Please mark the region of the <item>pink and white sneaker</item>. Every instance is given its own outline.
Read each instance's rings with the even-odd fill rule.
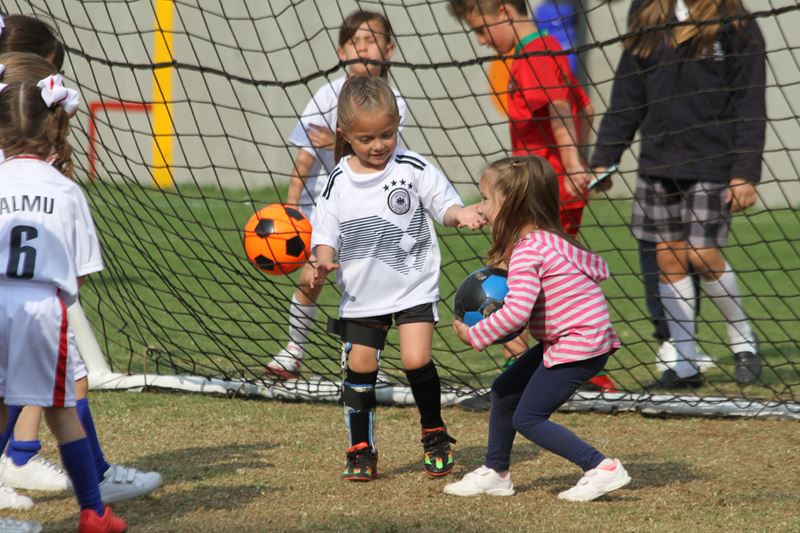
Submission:
[[[575,486],[558,494],[558,498],[564,500],[578,502],[590,501],[627,485],[631,482],[631,478],[619,460],[606,458],[597,467],[586,472]]]

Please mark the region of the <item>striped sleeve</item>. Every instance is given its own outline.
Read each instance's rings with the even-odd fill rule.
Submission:
[[[515,248],[509,262],[509,269],[507,282],[509,290],[505,297],[503,307],[488,317],[469,329],[469,337],[474,350],[483,350],[497,340],[517,331],[527,326],[530,320],[533,308],[541,290],[541,281],[539,271],[542,261],[541,255],[532,247],[523,245]]]

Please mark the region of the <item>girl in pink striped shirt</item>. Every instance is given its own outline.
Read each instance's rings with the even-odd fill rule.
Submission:
[[[572,501],[589,501],[628,484],[631,479],[619,460],[608,458],[565,428],[549,420],[551,414],[570,398],[580,386],[604,367],[609,357],[621,345],[610,322],[607,304],[598,282],[608,277],[608,267],[603,259],[587,250],[564,231],[559,218],[558,180],[551,166],[539,156],[505,158],[493,163],[484,171],[480,184],[482,200],[478,210],[492,228],[493,240],[488,259],[489,264],[508,263],[508,291],[502,308],[471,328],[458,321],[453,323],[460,340],[481,351],[497,340],[526,326],[539,344],[526,352],[496,380],[492,388],[488,444],[484,465],[444,489],[447,494],[466,496],[481,494],[514,495],[509,469],[513,440],[517,431],[538,445],[575,463],[585,472],[577,485],[559,494],[559,498]]]

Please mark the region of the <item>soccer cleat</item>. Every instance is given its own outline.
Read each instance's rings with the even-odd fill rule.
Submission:
[[[0,533],[39,533],[42,531],[42,527],[40,523],[32,521],[26,521],[16,520],[9,518],[0,518]]]
[[[762,373],[763,363],[759,355],[753,352],[746,351],[734,354],[735,367],[734,378],[737,383],[741,385],[749,385],[755,383]]]
[[[601,392],[602,393],[617,393],[621,392],[617,387],[608,374],[604,373],[603,374],[599,374],[592,377],[581,387],[581,390]]]
[[[583,502],[590,501],[625,486],[630,483],[631,479],[619,460],[606,458],[597,468],[587,471],[575,486],[558,494],[559,499],[576,502]]]
[[[19,494],[13,489],[6,486],[0,480],[0,509],[10,509],[21,510],[33,507],[33,501],[27,497]]]
[[[112,464],[104,474],[104,478],[99,484],[100,493],[102,501],[107,504],[138,497],[151,493],[162,485],[162,479],[160,474],[156,472],[142,472],[134,468]]]
[[[83,509],[80,514],[78,529],[78,533],[124,533],[127,529],[127,524],[125,520],[114,513],[107,504],[104,509],[104,513],[101,518],[94,509]]]
[[[494,469],[484,466],[482,466],[474,471],[467,474],[460,481],[446,485],[443,490],[445,494],[460,496],[475,496],[483,494],[494,496],[510,496],[515,494],[515,493],[509,472],[505,479],[501,478]]]
[[[65,471],[55,464],[36,454],[24,465],[18,466],[6,455],[0,456],[0,468],[2,472],[0,479],[10,488],[37,491],[62,491],[71,489],[71,483]]]
[[[347,450],[347,458],[346,467],[341,475],[342,479],[350,481],[371,481],[377,477],[377,464],[378,458],[377,451],[371,451],[368,442],[362,442],[353,446]]]
[[[680,378],[675,371],[671,369],[667,369],[661,376],[661,377],[645,386],[645,390],[675,390],[693,388],[697,388],[703,385],[703,380],[702,375],[698,372],[691,376]]]
[[[427,429],[423,428],[421,441],[423,445],[423,462],[424,468],[429,475],[433,477],[448,475],[454,466],[454,457],[450,447],[451,443],[455,444],[456,440],[448,434],[446,428],[442,426],[435,428]]]
[[[678,362],[682,360],[671,338],[662,342],[656,355],[657,361],[656,368],[659,372],[663,372],[674,366]],[[689,360],[700,372],[704,372],[715,367],[716,363],[710,356],[701,352],[697,351],[695,358]]]
[[[295,343],[290,342],[267,365],[265,369],[265,374],[282,380],[294,379],[300,377],[300,371],[302,362],[304,355],[303,349]]]
[[[479,393],[473,396],[464,399],[456,404],[460,408],[468,411],[477,412],[489,411],[491,407],[491,392],[486,392],[484,393]]]

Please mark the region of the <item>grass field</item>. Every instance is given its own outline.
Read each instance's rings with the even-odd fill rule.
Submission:
[[[116,393],[93,393],[93,409],[108,459],[163,473],[166,485],[152,496],[120,503],[114,508],[129,520],[133,532],[370,531],[378,532],[439,531],[676,532],[792,532],[800,530],[798,495],[800,433],[795,422],[754,420],[658,419],[634,415],[558,414],[553,417],[610,455],[622,458],[634,481],[613,495],[589,504],[570,504],[556,500],[556,494],[575,483],[580,474],[574,466],[520,438],[514,448],[512,474],[518,494],[507,498],[490,497],[468,498],[447,497],[440,492],[447,479],[432,480],[422,473],[416,409],[378,408],[377,439],[380,452],[379,479],[366,485],[338,480],[344,457],[345,437],[340,407],[328,404],[289,404],[278,402],[232,400],[194,395]],[[448,407],[443,414],[457,442],[457,478],[480,465],[485,444],[486,416]],[[78,507],[69,493],[44,495],[31,493],[37,504],[30,512],[1,514],[45,522],[45,531],[74,531]],[[56,457],[51,440],[45,440],[45,455]]]
[[[82,298],[107,352],[119,371],[173,373],[178,372],[259,380],[265,360],[285,344],[287,304],[298,275],[271,278],[249,265],[242,250],[242,228],[254,209],[276,200],[281,189],[230,191],[181,186],[178,190],[162,191],[98,181],[89,184],[89,198],[103,241],[108,270],[91,278]],[[800,220],[795,209],[781,209],[736,216],[732,241],[726,252],[740,276],[745,305],[760,336],[763,355],[769,366],[759,385],[741,389],[732,381],[733,366],[721,317],[708,299],[702,302],[698,332],[703,348],[720,362],[717,369],[710,371],[700,395],[796,400],[800,391],[800,351],[797,333],[800,328]],[[610,263],[612,278],[603,284],[623,346],[608,366],[615,380],[628,390],[637,391],[656,374],[653,365],[656,346],[644,304],[635,242],[628,229],[630,201],[595,200],[587,210],[581,237]],[[444,380],[453,385],[486,386],[496,374],[501,360],[497,347],[490,349],[491,358],[465,348],[452,336],[450,307],[455,289],[467,273],[479,267],[489,243],[487,233],[439,229],[442,258],[440,321],[433,349]],[[308,372],[333,377],[339,373],[338,343],[324,332],[324,320],[319,320],[308,362]],[[384,357],[384,368],[402,380],[394,333]],[[328,315],[337,315],[338,292],[327,289],[320,302]]]

